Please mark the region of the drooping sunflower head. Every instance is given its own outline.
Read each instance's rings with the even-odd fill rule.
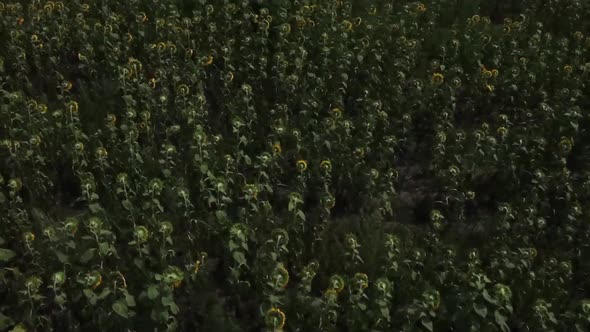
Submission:
[[[272,146],[273,153],[276,155],[277,155],[281,154],[282,150],[281,144],[279,142],[275,142]]]
[[[369,283],[368,276],[364,273],[356,273],[354,276],[354,281],[357,285],[358,287],[362,289],[366,289],[367,288]]]
[[[135,227],[134,233],[135,237],[139,243],[146,243],[149,238],[149,233],[148,229],[144,226],[140,225],[140,226]]]
[[[283,289],[288,285],[289,279],[289,273],[287,269],[285,268],[283,264],[278,264],[275,269],[273,276],[273,283],[276,288]]]
[[[330,279],[330,285],[331,289],[332,289],[338,293],[340,293],[344,288],[345,284],[344,280],[341,276],[336,274],[337,275],[333,275]]]
[[[281,330],[284,328],[286,320],[286,316],[283,311],[278,308],[272,308],[268,310],[267,311],[265,315],[265,321],[268,327],[272,328],[275,330]]]

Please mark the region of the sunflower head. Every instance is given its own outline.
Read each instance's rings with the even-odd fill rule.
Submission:
[[[265,321],[267,325],[267,326],[279,331],[283,329],[286,321],[286,316],[283,311],[278,308],[271,308],[266,312],[265,317]]]
[[[347,32],[351,31],[353,27],[353,23],[352,22],[348,20],[343,20],[342,23],[343,30]]]
[[[441,85],[444,81],[444,77],[442,73],[438,73],[438,72],[433,74],[431,80],[432,84],[437,85]]]
[[[275,269],[273,276],[273,283],[276,288],[283,289],[288,285],[289,279],[289,273],[287,269],[281,264],[278,264],[276,268]]]
[[[142,225],[135,227],[134,233],[135,237],[139,243],[146,243],[149,238],[149,233],[148,229],[144,226],[140,226]]]
[[[75,101],[70,101],[67,106],[67,110],[72,113],[78,113],[78,108],[79,110],[78,103]]]
[[[331,171],[332,169],[332,165],[330,161],[328,160],[322,160],[320,164],[320,167],[323,171],[327,173]]]
[[[102,283],[103,279],[101,274],[97,271],[93,271],[85,275],[84,279],[86,286],[91,288],[94,289],[98,288]]]
[[[344,280],[341,276],[336,274],[337,275],[333,275],[330,279],[330,288],[338,293],[340,293],[344,288],[345,284]]]
[[[98,149],[97,147],[96,153],[97,157],[103,159],[101,158],[106,158],[108,154],[107,150],[103,147],[99,147]]]
[[[331,113],[334,118],[340,118],[342,115],[342,109],[338,108],[339,107],[335,107],[331,109]]]
[[[416,7],[416,11],[419,13],[424,13],[427,9],[427,7],[422,3],[418,3]]]
[[[116,124],[116,120],[117,120],[116,116],[113,114],[108,114],[106,118],[106,121],[108,125],[113,126]]]
[[[210,55],[203,57],[201,60],[202,65],[204,66],[208,66],[212,64],[213,64],[214,59],[212,55]]]
[[[31,232],[26,232],[23,236],[24,239],[27,244],[28,244],[32,243],[35,239],[36,238],[34,234]]]
[[[368,280],[368,276],[364,273],[356,273],[354,276],[354,281],[358,286],[358,287],[362,289],[366,289],[368,286],[369,281]]]
[[[51,278],[53,283],[55,287],[58,287],[64,284],[66,280],[66,276],[64,272],[59,271],[59,272],[54,273]]]
[[[566,137],[562,137],[560,141],[560,142],[559,146],[562,153],[566,154],[570,152],[572,151],[573,145],[572,140]]]
[[[494,290],[496,295],[501,301],[506,302],[511,300],[512,294],[511,289],[507,286],[503,284],[499,283],[495,285]]]
[[[281,154],[282,150],[281,144],[278,142],[277,142],[272,145],[272,149],[274,154],[277,155]]]
[[[296,163],[297,170],[300,172],[305,172],[303,171],[307,170],[308,164],[307,166],[307,161],[303,160],[298,160]]]

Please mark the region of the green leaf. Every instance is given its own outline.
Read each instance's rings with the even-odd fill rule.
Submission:
[[[481,316],[480,317],[485,319],[485,318],[487,315],[487,307],[484,305],[480,303],[475,303],[474,305],[473,303],[473,308],[477,315]]]
[[[302,210],[298,210],[296,214],[302,221],[305,221],[306,219],[304,212]]]
[[[123,200],[122,203],[123,207],[127,210],[129,211],[132,210],[133,206],[131,202],[128,200]]]
[[[66,300],[66,298],[62,295],[58,295],[54,297],[54,302],[59,305],[62,306],[65,304]],[[1,327],[1,322],[0,324],[0,329]]]
[[[208,165],[206,164],[201,164],[200,166],[200,170],[202,174],[207,174],[208,169]]]
[[[167,306],[173,306],[171,305],[175,304],[173,298],[170,296],[163,296],[161,299],[161,301],[162,305]]]
[[[111,293],[110,289],[106,288],[104,288],[102,292],[97,297],[97,299],[101,300],[105,298],[109,295],[111,294]]]
[[[104,255],[107,255],[109,252],[109,244],[104,242],[100,242],[102,243],[99,243],[99,248],[100,252]]]
[[[227,220],[227,214],[222,210],[217,210],[215,213],[216,216],[218,221],[221,222],[223,222]],[[214,197],[213,200],[215,201]]]
[[[237,263],[241,266],[242,265],[246,265],[246,259],[244,253],[243,253],[239,251],[235,251],[232,256]]]
[[[497,309],[494,314],[495,320],[497,324],[501,326],[502,325],[506,323],[507,318],[501,311],[501,309]]]
[[[122,301],[118,301],[114,303],[113,302],[112,308],[115,313],[124,318],[128,318],[128,309],[127,305],[123,302]]]
[[[150,286],[149,286],[147,291],[147,295],[150,300],[154,300],[159,294],[159,292],[156,286],[152,285]]]
[[[432,332],[433,330],[433,322],[429,319],[425,317],[421,319],[421,323],[428,331]]]
[[[23,324],[20,324],[16,326],[9,332],[27,332],[25,328],[21,325]]]
[[[83,293],[87,298],[91,298],[96,296],[94,292],[90,289],[85,289],[84,288]]]
[[[14,323],[13,319],[7,316],[6,316],[0,312],[0,330],[4,331],[5,330],[10,326],[12,326]]]
[[[94,257],[96,249],[94,248],[90,248],[84,252],[80,258],[80,262],[82,263],[86,263],[92,259]]]
[[[65,254],[63,252],[57,251],[55,252],[60,263],[64,264],[69,263],[69,257]]]
[[[102,211],[102,207],[97,203],[91,203],[93,204],[89,204],[89,206],[88,206],[91,211],[96,214],[97,213],[101,211]]]
[[[125,300],[128,307],[135,307],[136,305],[136,304],[135,300],[133,296],[129,294],[126,294],[125,296]]]
[[[482,293],[482,297],[488,302],[492,304],[494,304],[497,302],[489,295],[488,291],[484,289]]]
[[[7,249],[0,248],[0,261],[6,262],[10,260],[16,256],[16,254],[14,251]]]

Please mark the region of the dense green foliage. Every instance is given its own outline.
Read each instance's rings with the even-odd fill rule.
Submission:
[[[431,1],[201,0],[197,1],[115,0],[32,1],[0,4],[0,330],[17,331],[588,331],[590,327],[590,144],[590,6],[587,1]]]

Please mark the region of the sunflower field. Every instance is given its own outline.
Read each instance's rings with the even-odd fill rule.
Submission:
[[[582,0],[422,0],[111,0],[15,1],[0,1],[0,331],[213,331],[275,332],[496,331],[590,331],[590,2]]]

